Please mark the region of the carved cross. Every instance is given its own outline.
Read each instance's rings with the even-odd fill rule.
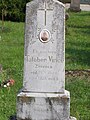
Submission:
[[[45,4],[47,4],[45,0],[44,4],[44,8],[42,9],[38,9],[40,10],[44,10],[45,12],[45,23],[44,21],[45,25],[46,27],[47,21],[47,10],[51,10],[52,11],[54,9],[47,9],[47,5]]]

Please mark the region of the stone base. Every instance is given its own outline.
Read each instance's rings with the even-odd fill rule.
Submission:
[[[66,90],[64,94],[58,94],[54,93],[56,94],[48,93],[36,93],[24,92],[20,92],[17,97],[17,120],[73,120],[75,119],[70,119],[70,93],[67,91]]]
[[[74,9],[70,8],[69,9],[70,11],[75,12],[80,12],[81,10],[82,9],[78,9],[72,8]]]
[[[69,10],[73,12],[80,12],[82,10],[80,8],[76,7],[70,7]]]

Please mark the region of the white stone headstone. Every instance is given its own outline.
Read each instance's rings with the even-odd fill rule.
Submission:
[[[65,46],[65,42],[64,44],[65,38],[65,23],[64,25],[65,19],[65,10],[64,5],[56,0],[35,0],[27,4],[26,9],[26,18],[25,39],[25,44],[24,65],[24,73],[23,88],[17,96],[17,120],[74,120],[70,118],[70,94],[69,92],[65,90]]]
[[[23,87],[24,85],[24,91],[41,92],[64,92],[65,86],[64,88],[65,82],[65,65],[64,52],[65,54],[64,47],[64,36],[65,32],[64,30],[65,24],[64,26],[65,14],[64,6],[63,4],[58,2],[59,1],[47,0],[37,0],[35,1],[27,4],[26,11],[26,21],[25,40],[25,47],[24,66],[24,82]]]

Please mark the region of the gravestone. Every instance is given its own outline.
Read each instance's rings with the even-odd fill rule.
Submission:
[[[34,1],[27,3],[26,10],[26,18],[25,39],[25,43],[24,64],[24,71],[23,88],[17,96],[17,120],[74,120],[74,118],[70,118],[70,92],[65,90],[65,9],[64,5],[56,0],[34,0]]]
[[[71,0],[70,9],[72,11],[76,11],[77,12],[81,11],[80,6],[80,0]]]

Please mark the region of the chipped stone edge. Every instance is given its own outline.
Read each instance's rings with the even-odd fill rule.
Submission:
[[[61,2],[57,0],[53,0],[54,2],[59,4],[63,6],[65,9],[65,5]]]
[[[57,0],[54,0],[52,1],[61,5],[65,8],[65,5],[61,2]],[[38,0],[34,0],[32,1],[27,3],[26,6],[28,6],[35,1],[38,2]]]
[[[26,5],[27,7],[34,3],[34,4],[39,2],[37,1],[39,0],[34,0],[32,1],[27,3]]]

